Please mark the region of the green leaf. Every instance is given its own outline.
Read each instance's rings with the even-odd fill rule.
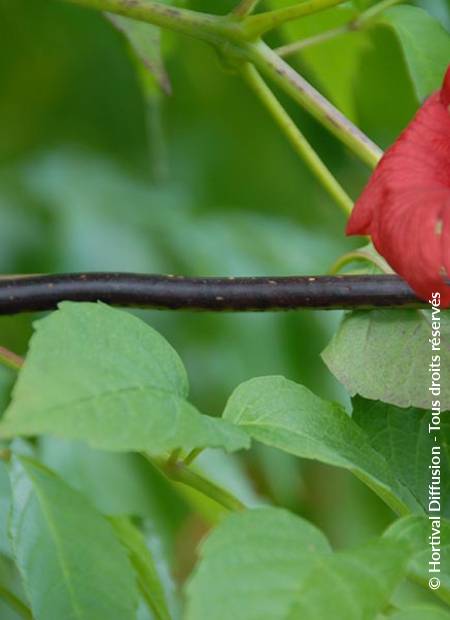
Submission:
[[[321,355],[330,370],[352,395],[358,394],[369,399],[378,400],[401,407],[416,407],[424,409],[430,409],[432,397],[429,390],[430,382],[429,366],[431,351],[429,340],[431,336],[431,317],[428,311],[398,310],[353,311],[345,316],[337,333]],[[441,372],[443,377],[450,375],[450,321],[447,313],[441,313]],[[450,410],[450,382],[442,381],[440,398],[442,410]]]
[[[11,551],[10,542],[8,534],[8,519],[11,503],[11,488],[6,463],[0,463],[0,553],[1,553],[8,557],[11,556]]]
[[[395,476],[404,486],[408,488],[425,510],[428,506],[429,465],[431,461],[432,448],[439,445],[434,439],[434,435],[429,433],[428,428],[431,420],[429,411],[411,408],[403,409],[377,401],[368,401],[360,397],[354,397],[353,402],[353,414],[352,419],[363,429],[368,437],[373,448],[385,457]],[[441,465],[441,472],[442,514],[450,514],[450,471],[449,456],[445,451],[450,442],[450,427],[444,425],[444,420],[450,421],[450,412],[441,414],[442,429],[440,433]]]
[[[224,413],[224,417],[245,429],[252,437],[263,443],[283,450],[297,456],[317,460],[349,470],[377,493],[390,506],[399,513],[404,513],[417,508],[417,504],[409,493],[397,481],[384,457],[373,449],[368,438],[339,405],[322,400],[304,387],[282,377],[263,377],[251,380],[240,385],[231,396]]]
[[[159,28],[147,23],[142,22],[118,15],[106,13],[107,18],[117,29],[124,34],[139,59],[150,73],[153,75],[161,89],[169,94],[171,90],[170,82],[164,66],[161,54],[161,32]]]
[[[145,458],[138,454],[110,452],[92,449],[86,443],[43,437],[39,441],[38,459],[54,471],[68,483],[87,497],[102,514],[128,516],[147,517],[167,530],[167,534],[178,526],[185,513],[184,505],[175,495],[169,482]]]
[[[55,475],[35,461],[22,457],[14,459],[11,472],[11,479],[13,490],[13,506],[11,518],[11,533],[15,555],[36,620],[134,620],[138,597],[133,571],[125,551],[115,536],[112,526],[77,492],[70,488]]]
[[[408,575],[412,578],[428,588],[429,577],[435,576],[428,571],[431,558],[431,550],[429,536],[436,533],[432,529],[433,522],[428,518],[416,516],[409,516],[394,522],[386,531],[384,536],[390,540],[399,541],[408,546],[411,557],[408,568]],[[439,589],[434,591],[435,594],[450,604],[450,520],[441,519],[440,534],[441,564],[441,572],[438,576],[441,584]]]
[[[65,438],[83,440],[98,448],[121,451],[146,451],[153,455],[162,455],[179,448],[188,452],[196,448],[209,447],[221,447],[229,451],[249,446],[249,438],[245,433],[225,421],[200,414],[187,400],[188,384],[185,370],[177,354],[160,335],[138,318],[102,304],[79,304],[66,302],[61,305],[59,310],[36,324],[36,332],[32,339],[28,356],[13,391],[13,399],[0,425],[0,434],[4,437],[23,435],[49,434]]]
[[[145,539],[141,532],[135,527],[129,519],[116,517],[110,520],[120,540],[127,550],[137,575],[139,588],[144,599],[149,607],[154,613],[156,620],[172,620],[166,602],[164,590],[161,583],[155,563],[145,542]]]
[[[31,612],[29,609],[29,605],[22,587],[21,579],[16,566],[13,560],[0,554],[0,618],[3,620],[20,620],[18,619],[32,620]]]
[[[389,616],[389,620],[450,620],[450,613],[442,609],[427,605],[416,606],[402,610]]]
[[[189,508],[166,478],[141,455],[132,453],[109,452],[90,448],[87,443],[57,439],[46,436],[39,439],[37,455],[40,461],[55,472],[68,484],[83,494],[102,515],[131,516],[146,520],[151,525],[152,533],[151,539],[159,546],[161,561],[166,562],[172,555],[177,533],[188,513]],[[222,452],[225,459],[230,456]]]
[[[284,510],[275,508],[264,508],[233,514],[225,519],[202,544],[200,555],[201,559],[187,587],[187,620],[210,618],[217,620],[278,620],[330,618],[350,620],[373,617],[373,613],[383,606],[396,584],[403,576],[406,553],[402,546],[383,541],[355,551],[333,554],[322,533],[306,521]],[[371,614],[362,616],[360,609]]]
[[[416,0],[416,4],[425,10],[440,22],[449,33],[450,31],[450,5],[448,0]]]
[[[420,102],[434,91],[440,88],[449,62],[450,54],[450,35],[439,22],[422,9],[411,6],[397,6],[385,11],[376,22],[393,29],[399,40],[413,85]]]
[[[300,581],[308,573],[316,555],[322,556],[330,551],[329,544],[322,533],[306,521],[282,509],[262,508],[233,514],[223,520],[201,546],[201,560],[187,587],[188,601],[187,620],[210,618],[217,620],[255,620],[262,617],[266,620],[280,620],[285,617],[294,600]]]
[[[301,584],[296,597],[297,600],[288,616],[288,620],[311,620],[324,619],[360,620],[364,618],[375,618],[388,601],[391,593],[404,574],[407,553],[399,546],[393,546],[385,540],[376,542],[355,550],[337,553],[330,557],[326,557],[319,563],[315,567]]]

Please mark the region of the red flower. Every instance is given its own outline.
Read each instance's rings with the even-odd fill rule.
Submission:
[[[440,292],[442,306],[450,306],[450,287],[443,281],[450,276],[450,65],[441,90],[429,97],[408,126],[393,145],[387,150],[355,206],[348,223],[346,231],[348,235],[371,235],[375,247],[397,273],[403,277],[421,298],[430,300],[432,292]]]

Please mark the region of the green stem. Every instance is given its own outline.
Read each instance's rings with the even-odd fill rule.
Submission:
[[[240,17],[244,17],[252,13],[255,8],[259,2],[259,0],[241,0],[237,6],[233,9],[231,14]]]
[[[177,8],[149,0],[61,0],[71,3],[104,11],[112,12],[199,38],[218,47],[232,59],[239,62],[252,61],[260,71],[272,79],[296,101],[314,115],[316,119],[331,131],[345,144],[366,163],[374,167],[382,155],[382,151],[366,136],[272,50],[260,40],[251,43],[247,39],[250,33],[247,29],[248,21],[279,12],[263,13],[240,20],[233,16],[220,17]],[[280,11],[287,17],[286,10],[293,19],[291,9],[296,9],[296,15],[305,14],[339,4],[338,0],[312,0]],[[300,13],[298,7],[303,7]],[[271,17],[270,24],[274,23]]]
[[[345,144],[363,161],[371,167],[375,167],[383,154],[382,150],[313,87],[288,64],[264,43],[260,42],[247,47],[249,58],[261,72],[271,79],[282,89],[303,107],[309,111],[317,120],[331,131],[339,140]]]
[[[61,0],[61,1],[85,7],[113,13],[148,23],[201,39],[211,43],[220,43],[224,40],[233,41],[242,38],[239,23],[228,18],[175,7],[151,0]]]
[[[181,452],[181,448],[173,450],[168,459],[166,465],[169,468],[174,466],[178,463]]]
[[[374,253],[370,253],[364,249],[347,252],[336,260],[331,267],[328,272],[330,275],[334,275],[340,272],[343,267],[353,262],[358,261],[371,263],[379,269],[382,273],[389,274],[393,273],[389,266],[382,257]]]
[[[180,461],[176,463],[169,463],[166,461],[157,460],[144,455],[146,458],[171,480],[188,486],[200,492],[204,495],[215,501],[228,510],[233,511],[245,510],[245,506],[235,497],[230,493],[210,480],[197,473],[188,467],[184,462]]]
[[[338,36],[352,31],[351,22],[339,27],[331,29],[315,35],[279,47],[274,50],[279,56],[286,57],[304,49],[330,40]]]
[[[350,263],[357,261],[362,261],[367,260],[365,256],[363,256],[357,251],[353,251],[345,254],[339,257],[332,265],[329,269],[327,273],[330,275],[335,275],[339,273],[343,267]]]
[[[363,30],[378,14],[396,4],[403,2],[405,0],[384,0],[378,4],[363,12],[357,17],[339,27],[328,30],[318,34],[277,48],[275,52],[282,57],[286,57],[308,47],[322,43],[344,34]]]
[[[144,534],[133,521],[132,518],[125,516],[108,516],[108,520],[113,527],[120,541],[126,550],[132,565],[135,570],[136,580],[140,593],[150,612],[152,620],[171,620],[172,616],[169,612],[164,594],[165,592],[164,586],[159,586],[160,577],[160,573],[158,565],[158,560],[148,548],[146,539]]]
[[[184,464],[187,466],[193,463],[194,460],[203,452],[203,448],[196,448],[191,451],[183,460]]]
[[[272,11],[267,12],[252,16],[246,18],[243,25],[245,30],[246,35],[249,40],[259,38],[267,32],[282,25],[287,22],[331,8],[343,3],[346,0],[307,0],[302,3]]]
[[[242,71],[243,75],[246,81],[262,102],[277,123],[296,151],[305,162],[326,190],[343,210],[348,217],[352,209],[354,203],[331,173],[282,106],[252,64],[246,63]]]
[[[395,5],[405,1],[406,0],[383,0],[375,5],[371,7],[362,13],[354,20],[352,24],[353,28],[351,29],[357,30],[363,27],[380,13]]]
[[[12,610],[13,610],[22,618],[26,620],[33,620],[33,617],[29,608],[14,594],[6,588],[0,585],[0,598],[4,600]]]
[[[14,370],[20,370],[24,363],[24,359],[18,355],[12,352],[5,348],[0,346],[0,363]]]

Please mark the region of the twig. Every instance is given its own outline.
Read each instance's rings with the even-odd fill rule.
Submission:
[[[244,17],[252,13],[255,8],[259,2],[259,0],[241,0],[234,8],[230,14],[240,17]]]
[[[382,12],[395,5],[405,1],[406,0],[383,0],[377,4],[362,12],[359,16],[340,26],[294,42],[277,48],[274,50],[279,56],[286,57],[308,47],[322,43],[344,34],[361,31],[374,19]]]
[[[307,0],[291,6],[290,6],[252,16],[246,18],[245,23],[245,30],[246,34],[249,39],[256,39],[262,36],[269,31],[278,27],[288,22],[332,8],[344,2],[346,0]]]
[[[302,39],[276,48],[274,51],[281,57],[287,57],[304,49],[327,41],[337,37],[340,35],[345,34],[353,30],[351,26],[353,22],[349,22],[343,25]]]
[[[283,90],[316,118],[316,119],[334,134],[339,140],[345,144],[363,161],[374,168],[382,156],[383,151],[310,84],[276,53],[262,41],[248,48],[248,56],[261,73],[272,80]]]
[[[372,6],[362,13],[354,20],[353,25],[354,29],[358,29],[365,25],[377,16],[382,12],[395,5],[406,1],[404,0],[384,0]]]
[[[151,0],[61,0],[64,2],[124,16],[165,28],[215,44],[220,43],[224,40],[242,39],[240,23],[236,20],[173,6]]]
[[[41,276],[2,280],[0,284],[0,314],[14,314],[19,312],[52,310],[62,301],[92,302],[99,301],[113,305],[176,310],[196,310],[220,312],[276,311],[307,308],[314,309],[339,309],[393,307],[427,307],[426,303],[419,300],[406,283],[397,276],[389,275],[364,275],[264,277],[208,278],[187,278],[180,276],[147,275],[116,273],[84,273]]]
[[[312,147],[259,74],[252,64],[246,62],[242,71],[244,78],[277,123],[296,151],[329,194],[342,209],[347,217],[351,213],[353,206],[353,201],[348,195]]]
[[[263,74],[272,79],[288,94],[345,144],[363,161],[374,168],[383,154],[380,148],[353,124],[279,56],[258,38],[258,33],[265,32],[288,20],[340,4],[344,0],[311,0],[283,9],[248,16],[239,20],[235,15],[221,16],[211,15],[190,10],[177,8],[151,0],[61,0],[77,5],[118,14],[149,23],[197,38],[212,44],[236,64],[248,61],[252,62]]]

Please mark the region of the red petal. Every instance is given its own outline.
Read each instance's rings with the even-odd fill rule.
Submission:
[[[447,71],[442,89],[427,100],[410,124],[393,145],[387,150],[354,208],[347,226],[347,234],[371,235],[375,247],[397,273],[406,280],[420,297],[428,300],[434,291],[440,292],[442,306],[450,306],[450,287],[444,281],[450,274],[450,66]]]
[[[448,107],[450,104],[450,65],[446,73],[444,80],[443,86],[441,92],[441,100],[444,105]]]

